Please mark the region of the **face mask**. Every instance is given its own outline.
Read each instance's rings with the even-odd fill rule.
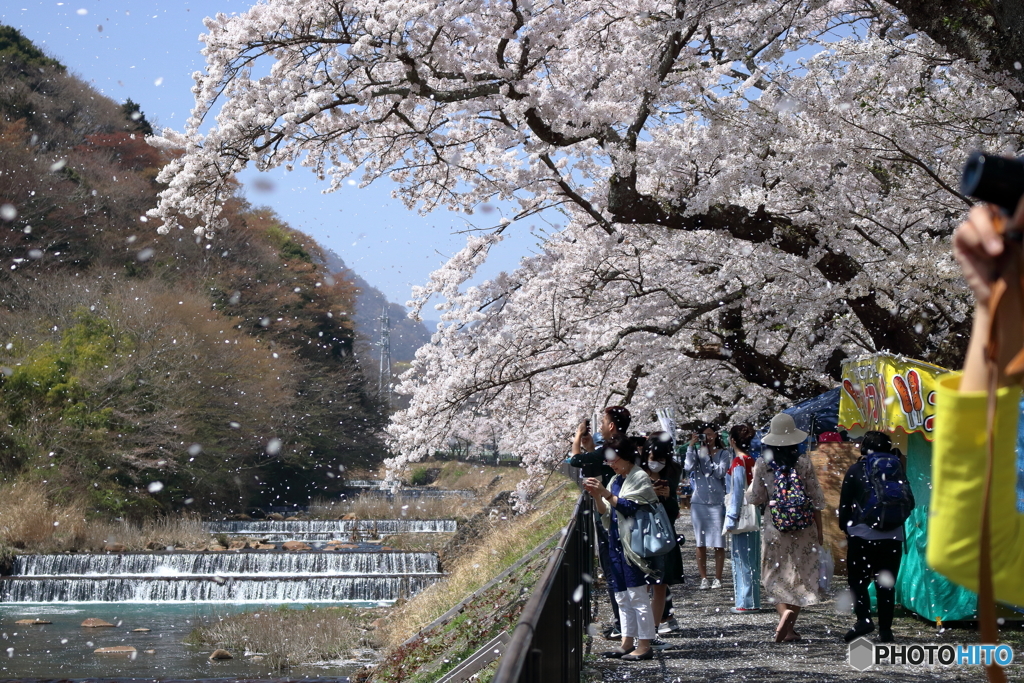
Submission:
[[[648,467],[652,473],[656,473],[660,472],[665,466],[665,463],[653,460],[648,460]]]

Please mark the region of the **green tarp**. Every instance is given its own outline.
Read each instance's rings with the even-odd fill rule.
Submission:
[[[954,584],[927,567],[926,558],[927,527],[931,485],[931,461],[932,445],[919,433],[911,433],[908,438],[907,473],[916,501],[916,507],[905,526],[907,540],[896,587],[896,602],[930,621],[946,621],[969,620],[976,618],[977,598],[975,593]]]

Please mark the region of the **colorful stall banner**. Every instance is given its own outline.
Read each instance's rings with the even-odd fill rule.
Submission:
[[[902,431],[908,434],[918,432],[931,442],[934,425],[936,378],[950,371],[941,367],[914,360],[881,354],[844,362],[842,369],[842,389],[839,408],[839,426],[848,430],[855,428],[888,432]]]

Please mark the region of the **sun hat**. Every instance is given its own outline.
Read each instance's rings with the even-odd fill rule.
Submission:
[[[769,433],[764,436],[761,440],[763,444],[771,446],[790,446],[802,443],[807,438],[808,433],[797,429],[793,417],[786,413],[780,413],[775,416],[771,420]]]

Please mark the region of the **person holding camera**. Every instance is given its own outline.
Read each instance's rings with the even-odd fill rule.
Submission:
[[[914,498],[898,455],[893,452],[891,439],[880,431],[867,431],[861,443],[861,458],[851,465],[843,479],[838,510],[839,525],[848,538],[847,553],[848,584],[855,598],[854,609],[858,620],[843,638],[848,643],[875,630],[870,615],[869,587],[873,580],[876,589],[878,612],[878,643],[894,642],[892,630],[895,602],[895,586],[903,553],[904,523],[915,506]]]
[[[994,440],[991,487],[988,501],[992,582],[995,600],[1024,606],[1024,517],[1017,501],[1024,498],[1024,491],[1018,489],[1017,446],[1021,376],[1009,374],[1008,366],[1024,348],[1024,302],[1021,295],[1022,254],[1020,241],[1002,236],[999,225],[1009,223],[1010,233],[1024,230],[1024,201],[1009,221],[996,205],[976,204],[953,235],[953,251],[975,299],[973,327],[962,375],[947,376],[938,382],[937,390],[932,490],[928,536],[927,559],[930,566],[957,584],[979,591],[981,527],[987,462],[989,374],[985,356],[990,340],[997,341]],[[1002,275],[1008,285],[1001,297],[998,317],[993,325],[993,290]]]
[[[701,578],[699,589],[718,589],[722,587],[721,580],[724,566],[725,548],[723,533],[725,510],[725,477],[730,461],[729,455],[714,425],[708,424],[692,434],[685,457],[685,470],[690,480],[693,491],[690,508],[697,552],[698,568]],[[709,582],[707,570],[707,551],[709,547],[714,549],[715,563],[715,578]]]
[[[596,448],[589,419],[584,419],[578,427],[571,448],[570,466],[581,468],[581,476],[599,478],[605,487],[615,475],[614,470],[608,465],[604,449]],[[611,406],[604,409],[599,427],[603,443],[609,443],[617,439],[624,438],[631,422],[631,413],[623,406]],[[612,584],[608,582],[608,591],[613,621],[603,629],[602,635],[607,639],[612,640],[621,638],[620,618]],[[596,524],[599,563],[603,574],[607,577],[610,571],[608,536],[602,524]]]
[[[606,459],[616,475],[607,488],[598,477],[586,478],[584,488],[593,498],[603,526],[608,533],[609,563],[605,576],[613,593],[620,617],[622,639],[620,648],[602,653],[603,657],[618,658],[624,661],[648,660],[653,658],[652,642],[656,637],[656,627],[647,586],[647,576],[655,574],[655,570],[648,561],[634,553],[628,542],[639,506],[658,504],[658,497],[653,488],[650,477],[635,461],[636,447],[625,437],[617,436],[605,442]]]

